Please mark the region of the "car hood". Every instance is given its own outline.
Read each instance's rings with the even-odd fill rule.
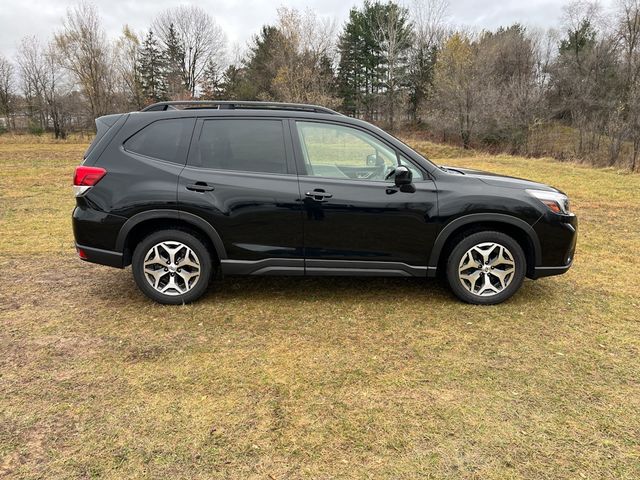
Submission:
[[[442,166],[449,173],[463,175],[472,177],[482,181],[487,184],[500,187],[522,189],[533,189],[558,192],[562,193],[557,189],[545,184],[524,179],[502,175],[484,171],[457,167]]]

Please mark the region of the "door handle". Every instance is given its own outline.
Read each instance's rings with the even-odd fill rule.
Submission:
[[[318,202],[326,202],[328,198],[332,198],[333,195],[330,193],[328,193],[321,189],[315,189],[314,191],[310,191],[305,193],[305,196],[314,200]]]
[[[213,191],[214,187],[207,184],[208,183],[202,182],[197,182],[194,184],[190,184],[186,185],[186,189],[192,191],[200,192],[203,193],[209,191]]]

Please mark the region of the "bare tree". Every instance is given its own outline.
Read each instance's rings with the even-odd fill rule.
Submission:
[[[202,78],[208,62],[211,60],[220,65],[224,63],[224,58],[226,39],[222,30],[210,15],[201,8],[193,5],[181,5],[162,12],[153,22],[152,27],[166,46],[171,42],[171,32],[174,28],[181,44],[182,63],[181,67],[184,86],[191,96],[195,96],[198,85]]]
[[[626,85],[630,86],[640,79],[640,0],[620,0],[618,15],[618,31],[623,47],[623,55]]]
[[[539,29],[530,31],[530,38],[533,46],[535,61],[535,78],[538,88],[546,92],[549,86],[549,69],[557,54],[559,39],[559,32],[555,29],[542,30]]]
[[[44,49],[43,58],[45,65],[45,74],[43,88],[44,100],[48,108],[54,133],[55,138],[66,138],[69,118],[69,111],[67,100],[71,93],[71,85],[67,76],[61,66],[56,45],[50,42]]]
[[[640,0],[621,0],[618,9],[618,32],[622,46],[622,67],[623,91],[625,107],[625,126],[632,144],[632,148],[630,165],[633,172],[638,168],[638,158],[640,154]]]
[[[414,34],[414,46],[421,46],[425,47],[434,46],[441,46],[447,35],[447,28],[445,24],[450,3],[446,0],[413,0],[410,7],[410,17],[413,24]]]
[[[277,26],[284,36],[296,45],[297,53],[308,52],[317,60],[325,57],[329,59],[333,62],[336,60],[336,24],[335,19],[319,17],[312,9],[306,9],[303,13],[294,8],[280,7],[277,9],[278,19]]]
[[[17,55],[17,61],[20,71],[22,90],[26,103],[26,107],[30,114],[32,122],[36,121],[41,129],[45,129],[47,125],[48,116],[44,98],[44,84],[46,83],[47,69],[41,45],[35,36],[22,38]]]
[[[91,113],[94,118],[110,112],[113,93],[113,74],[111,48],[108,42],[98,13],[94,5],[84,2],[68,9],[61,31],[55,35],[56,44],[59,50],[61,63],[73,76],[89,104]]]
[[[535,120],[541,110],[543,90],[538,88],[539,82],[536,78],[538,59],[534,40],[527,32],[525,27],[516,24],[506,28],[501,27],[496,32],[484,32],[477,41],[476,66],[478,96],[481,103],[480,119],[478,133],[482,142],[487,146],[509,148],[513,153],[527,147],[529,127]]]
[[[14,104],[15,84],[14,74],[15,74],[13,65],[9,60],[2,56],[0,56],[0,115],[6,118],[7,127],[13,127]]]
[[[559,54],[550,67],[551,85],[550,99],[553,110],[553,116],[569,123],[576,131],[575,154],[581,158],[598,156],[606,130],[612,133],[611,129],[617,122],[613,116],[616,111],[615,99],[618,94],[618,82],[616,78],[618,54],[616,40],[604,33],[600,10],[597,4],[577,2],[568,5],[565,9],[563,29],[565,34],[559,43]]]
[[[409,98],[408,104],[410,116],[413,122],[419,121],[419,113],[432,90],[434,67],[438,52],[447,36],[446,17],[449,6],[447,0],[413,0],[409,9],[413,32],[413,39],[409,54],[408,76],[409,80]]]
[[[51,43],[42,47],[36,37],[27,37],[22,40],[18,54],[18,63],[21,75],[24,95],[33,117],[37,117],[42,129],[52,127],[56,138],[65,138],[67,131],[67,110],[65,106],[66,97],[70,94],[69,81],[60,65],[55,45]]]
[[[307,103],[315,103],[330,106],[337,106],[338,102],[333,93],[333,64],[335,60],[335,21],[318,17],[312,10],[302,12],[293,8],[280,7],[278,11],[277,29],[282,46],[270,56],[268,70],[273,71],[272,88],[276,100]]]
[[[472,136],[478,122],[480,96],[477,86],[478,76],[476,72],[475,47],[470,36],[462,31],[454,34],[445,42],[436,62],[434,74],[434,104],[431,110],[435,113],[434,123],[438,123],[442,128],[444,133],[457,130],[465,149],[470,148]]]
[[[115,43],[115,52],[114,59],[115,69],[117,73],[117,89],[123,98],[126,107],[132,107],[135,109],[141,109],[145,103],[142,87],[139,65],[140,38],[130,29],[128,25],[124,25],[121,36]]]

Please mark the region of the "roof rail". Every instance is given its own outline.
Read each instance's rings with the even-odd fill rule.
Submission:
[[[164,111],[181,107],[184,109],[253,109],[276,110],[298,111],[340,115],[340,113],[325,107],[314,105],[291,103],[252,101],[220,101],[214,100],[210,101],[206,100],[185,100],[183,101],[167,101],[155,103],[146,107],[141,110],[142,112],[155,111]]]

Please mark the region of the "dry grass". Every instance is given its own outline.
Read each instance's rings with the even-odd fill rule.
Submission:
[[[81,144],[86,147],[95,134],[82,132],[76,133],[69,133],[66,139],[55,139],[51,133],[45,133],[39,135],[8,133],[0,134],[0,145],[14,145],[18,144],[22,146],[52,144],[56,145],[73,144]]]
[[[583,161],[596,166],[605,166],[610,164],[610,142],[604,135],[591,138],[588,134],[583,140],[589,158],[580,158],[578,151],[580,133],[578,129],[555,123],[538,125],[531,129],[528,141],[528,150],[537,156],[544,155],[562,159],[572,159],[577,162]],[[624,141],[621,145],[617,165],[630,169],[633,155],[633,141]]]
[[[0,265],[4,274],[0,296],[0,472],[1,478],[426,478],[529,479],[596,478],[636,479],[640,477],[640,338],[638,282],[640,235],[640,177],[543,160],[481,156],[458,158],[448,151],[446,163],[493,170],[552,183],[568,192],[580,217],[580,239],[575,267],[565,276],[526,282],[520,293],[504,305],[483,308],[460,304],[437,282],[397,279],[229,279],[218,283],[199,304],[166,308],[148,301],[135,289],[130,272],[83,264],[74,255],[69,215],[74,203],[69,181],[85,145],[69,143],[33,145],[4,142],[0,144]],[[417,146],[435,158],[439,147],[423,143]]]

